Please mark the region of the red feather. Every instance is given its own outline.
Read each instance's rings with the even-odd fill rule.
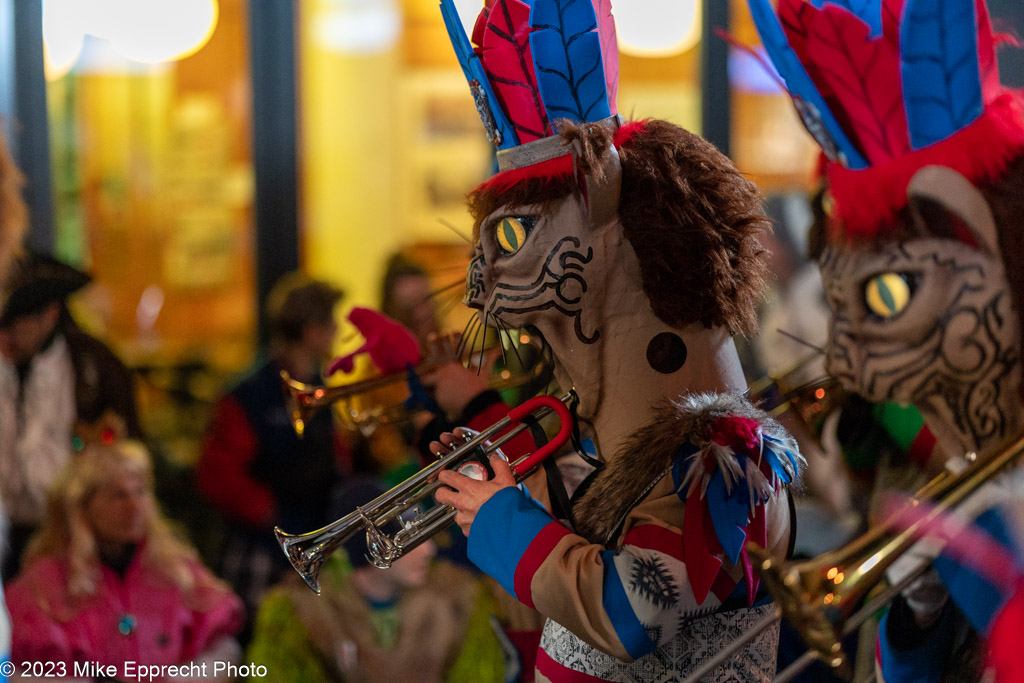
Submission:
[[[872,164],[898,157],[910,152],[906,115],[903,106],[898,53],[885,38],[869,39],[870,28],[863,20],[841,7],[829,4],[822,11],[813,9],[806,51],[814,55],[817,67],[812,75],[840,123],[854,138]]]
[[[883,35],[886,39],[894,48],[898,49],[900,42],[900,24],[905,0],[882,0],[882,17]]]
[[[481,56],[482,63],[497,97],[518,135],[520,144],[546,137],[552,133],[538,88],[529,39],[530,6],[519,0],[495,0],[483,32]]]
[[[474,45],[481,46],[483,42],[483,37],[489,15],[493,2],[487,2],[478,15],[474,25],[471,39]]]
[[[801,62],[806,66],[812,61],[808,59],[806,51],[810,13],[814,8],[803,0],[779,0],[778,9],[779,19],[790,44]]]
[[[615,23],[611,13],[611,0],[592,0],[597,20],[603,63],[609,107],[612,115],[618,114],[616,102],[619,74],[619,56],[617,46],[617,33]]]
[[[999,78],[998,64],[996,55],[995,40],[988,11],[984,0],[976,0],[977,31],[977,45],[982,86],[983,100],[986,105],[1001,94],[1002,88]]]
[[[696,495],[687,497],[682,528],[684,558],[691,587],[697,604],[702,605],[706,599],[723,561],[708,546],[709,540],[717,538],[713,531],[707,533],[705,521],[711,521],[705,510],[705,503]]]

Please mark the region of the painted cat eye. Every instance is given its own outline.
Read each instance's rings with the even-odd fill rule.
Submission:
[[[495,235],[498,246],[504,254],[514,254],[520,250],[534,225],[536,220],[532,217],[520,216],[506,216],[498,220],[495,229]]]
[[[873,315],[883,319],[890,319],[896,317],[906,309],[913,294],[913,276],[907,273],[887,272],[872,277],[865,285],[864,297],[867,308]]]

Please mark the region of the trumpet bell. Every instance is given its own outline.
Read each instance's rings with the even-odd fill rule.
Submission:
[[[337,413],[343,426],[368,436],[382,425],[403,423],[411,417],[404,404],[409,395],[408,382],[412,376],[406,371],[383,375],[339,386],[318,386],[298,382],[282,370],[281,375],[285,393],[288,415],[297,434],[301,437],[309,420],[324,407],[337,403]],[[522,388],[531,396],[545,389],[552,375],[552,367],[549,356],[544,353],[539,338],[520,332],[515,338],[518,344],[514,352],[504,353],[507,362],[499,364],[487,375],[489,388],[499,390]],[[414,370],[419,374],[457,359],[456,349],[458,345],[451,337],[445,337],[434,341],[433,354]],[[494,347],[480,352],[493,351]]]
[[[318,575],[327,557],[339,547],[358,533],[366,532],[367,557],[377,568],[387,568],[402,555],[451,525],[456,515],[454,508],[438,504],[423,512],[420,507],[441,486],[436,477],[441,469],[455,469],[462,472],[479,464],[489,470],[489,454],[500,453],[500,447],[526,428],[525,422],[530,416],[539,419],[552,412],[560,419],[560,430],[548,443],[513,463],[512,469],[517,482],[526,477],[545,459],[562,447],[569,439],[573,430],[573,419],[566,404],[572,399],[570,394],[559,399],[549,396],[538,396],[511,410],[506,417],[481,432],[469,435],[462,445],[379,497],[321,529],[303,534],[291,534],[275,527],[275,536],[287,559],[314,592],[320,593]],[[391,534],[386,530],[396,522],[400,528]]]

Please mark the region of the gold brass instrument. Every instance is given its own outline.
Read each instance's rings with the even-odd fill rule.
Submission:
[[[369,434],[379,425],[400,422],[408,417],[402,403],[408,394],[404,384],[409,376],[407,372],[392,373],[338,386],[315,386],[294,380],[283,370],[281,376],[286,392],[286,404],[290,420],[297,434],[302,437],[306,422],[322,408],[336,402],[342,402],[340,413],[346,426]],[[521,347],[529,347],[536,356],[536,363],[520,371],[504,368],[488,377],[489,388],[500,390],[522,386],[528,383],[542,380],[549,375],[551,368],[540,348],[539,341],[522,332],[518,337]],[[455,344],[447,338],[440,352],[428,358],[416,368],[417,373],[423,373],[457,359]],[[387,397],[370,394],[389,389]]]
[[[837,380],[831,377],[825,377],[814,381],[798,384],[793,383],[805,370],[809,364],[818,358],[820,354],[813,354],[795,364],[788,370],[777,376],[769,376],[751,383],[749,390],[749,400],[755,405],[762,407],[776,417],[787,411],[794,413],[812,434],[819,431],[816,426],[843,398],[844,392]]]
[[[761,577],[778,605],[777,613],[738,638],[686,680],[696,681],[732,656],[761,631],[782,617],[788,620],[811,648],[810,655],[798,661],[774,680],[788,680],[815,657],[843,672],[850,673],[840,643],[841,639],[893,597],[917,575],[911,575],[862,607],[862,600],[883,580],[885,571],[920,539],[924,530],[943,515],[947,514],[981,487],[1018,462],[1024,452],[1024,436],[1001,451],[984,458],[969,454],[966,459],[973,464],[959,474],[943,472],[914,494],[904,511],[909,512],[922,503],[928,503],[925,513],[911,523],[901,523],[901,512],[881,526],[875,527],[842,548],[806,561],[796,562],[779,562],[755,544],[747,544],[748,552],[756,559]],[[923,563],[917,574],[926,568]]]
[[[559,398],[543,395],[529,400],[510,411],[506,417],[475,435],[450,453],[443,456],[402,483],[351,513],[316,531],[294,535],[275,527],[275,535],[288,560],[312,590],[319,595],[318,573],[327,556],[360,531],[365,531],[369,561],[379,568],[387,568],[397,559],[451,524],[457,512],[450,506],[438,505],[423,513],[418,507],[442,485],[437,480],[437,473],[444,469],[454,469],[465,472],[464,467],[473,467],[490,453],[499,452],[500,447],[527,427],[522,422],[531,415],[539,419],[553,412],[558,416],[561,424],[558,432],[548,443],[513,463],[512,469],[517,481],[521,481],[543,460],[557,451],[570,438],[573,427],[573,419],[567,405],[572,395]],[[400,522],[401,529],[390,536],[382,529],[387,523]],[[514,425],[518,425],[490,443],[489,439]],[[410,511],[416,515],[411,520],[403,514]]]

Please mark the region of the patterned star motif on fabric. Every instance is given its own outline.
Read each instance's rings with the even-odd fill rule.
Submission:
[[[673,607],[679,600],[680,592],[669,570],[659,558],[650,557],[648,558],[637,558],[633,563],[630,579],[630,587],[633,592],[637,593],[655,605],[661,608]]]

